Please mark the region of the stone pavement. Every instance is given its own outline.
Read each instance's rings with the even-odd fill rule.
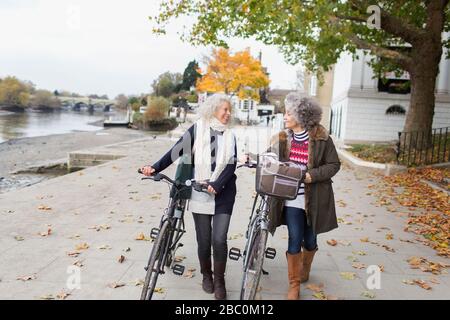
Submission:
[[[53,299],[62,293],[71,294],[65,299],[138,299],[140,295],[139,281],[145,277],[144,267],[151,249],[151,242],[135,239],[142,233],[148,236],[150,229],[157,225],[168,198],[166,184],[141,180],[135,170],[142,165],[156,161],[173,143],[173,139],[164,137],[135,140],[110,147],[128,155],[121,159],[43,182],[24,189],[0,195],[0,299]],[[449,262],[437,256],[433,250],[415,241],[415,235],[403,231],[406,220],[405,215],[388,212],[385,207],[377,206],[374,197],[369,194],[368,185],[377,183],[379,177],[367,172],[354,170],[344,166],[333,180],[340,227],[330,233],[319,235],[319,250],[313,265],[309,284],[323,284],[323,294],[331,298],[346,299],[400,299],[450,299],[450,277],[447,273],[435,275],[411,268],[406,260],[414,255],[434,261]],[[161,276],[157,286],[164,290],[155,295],[155,299],[210,299],[214,297],[201,291],[201,277],[196,257],[196,244],[192,218],[188,214],[185,219],[187,232],[181,241],[185,244],[176,255],[185,257],[183,263],[187,269],[195,268],[194,277],[180,277],[170,273]],[[287,288],[287,268],[284,253],[287,246],[287,230],[282,226],[268,242],[278,253],[274,260],[266,260],[265,268],[270,274],[263,276],[258,299],[283,299]],[[254,171],[242,167],[238,172],[238,193],[229,233],[229,247],[233,246],[243,248],[245,231],[251,206],[254,187]],[[255,144],[257,137],[269,137],[265,128],[257,128],[257,133],[238,127],[239,152],[262,150],[266,138],[261,139]],[[238,299],[242,262],[229,261],[226,274],[226,281],[230,299]],[[380,289],[368,290],[366,284],[369,276],[364,269],[353,269],[352,263],[383,266]],[[415,285],[404,284],[404,280],[424,279],[433,287],[430,291]],[[311,290],[302,285],[302,299],[314,299],[322,297]],[[80,267],[80,288],[70,289],[66,285],[74,282],[79,271],[73,268],[74,262]],[[338,240],[335,247],[326,243],[331,239]],[[386,233],[393,233],[393,240],[386,240]],[[247,148],[243,143],[247,135],[250,142]],[[174,173],[175,165],[166,171],[170,175]],[[120,256],[126,257],[122,264],[118,261]],[[389,252],[383,245],[396,251]],[[367,236],[370,242],[361,242]],[[77,257],[67,255],[79,252]],[[114,283],[123,286],[112,288]]]

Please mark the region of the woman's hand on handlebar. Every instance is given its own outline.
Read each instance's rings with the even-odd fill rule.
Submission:
[[[208,185],[208,189],[207,190],[208,192],[213,194],[217,194],[217,193],[214,188],[210,185]]]
[[[145,166],[140,169],[142,170],[140,170],[143,175],[147,176],[151,176],[155,173],[155,169],[150,166]]]

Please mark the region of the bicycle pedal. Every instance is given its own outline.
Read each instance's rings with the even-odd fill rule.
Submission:
[[[175,264],[173,267],[173,272],[175,275],[179,275],[179,276],[183,275],[185,268],[185,266],[179,264]]]
[[[241,250],[238,248],[232,247],[229,251],[229,258],[232,260],[238,261],[242,255],[241,254]]]
[[[266,258],[270,259],[274,259],[276,255],[276,250],[274,248],[270,248],[270,247],[266,249],[265,254]]]
[[[159,234],[159,230],[160,232],[159,228],[152,228],[150,234],[150,238],[154,240],[156,239]]]

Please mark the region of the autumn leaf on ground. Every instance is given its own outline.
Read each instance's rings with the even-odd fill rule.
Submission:
[[[243,234],[241,233],[237,233],[239,234],[235,234],[229,237],[228,240],[235,240],[243,237]]]
[[[82,253],[79,251],[70,251],[72,252],[67,252],[67,255],[71,257],[77,257]]]
[[[376,297],[375,293],[369,291],[366,291],[362,292],[361,296],[371,299],[375,298]]]
[[[394,237],[392,233],[387,233],[385,237],[387,240],[392,240]]]
[[[163,294],[164,293],[164,289],[160,287],[158,287],[154,289],[154,293]]]
[[[329,239],[331,240],[327,240],[327,244],[331,246],[335,246],[337,245],[337,241],[334,239]]]
[[[415,284],[416,284],[422,288],[426,290],[431,290],[432,288],[432,287],[428,285],[425,281],[418,279],[414,279],[416,280],[413,280]]]
[[[48,211],[52,210],[52,208],[44,205],[42,205],[38,207],[38,210],[44,211]]]
[[[317,292],[312,295],[312,296],[316,298],[316,299],[323,300],[327,300],[327,299],[326,295],[322,292]]]
[[[39,297],[40,300],[55,300],[55,297],[53,295],[49,294],[50,295],[44,295]]]
[[[340,274],[341,278],[348,280],[354,280],[356,277],[356,273],[350,272],[341,272]]]
[[[362,251],[353,251],[353,255],[354,254],[362,256],[366,256],[368,254],[366,252]]]
[[[142,286],[144,284],[144,280],[140,279],[136,279],[134,282],[134,285],[137,286]]]
[[[39,235],[43,237],[45,237],[51,235],[52,231],[52,230],[51,228],[47,228],[49,229],[45,232],[40,232]]]
[[[80,238],[80,235],[78,234],[76,234],[68,238],[71,239],[75,239],[75,240]]]
[[[130,252],[132,250],[130,249],[132,248],[128,247],[122,251],[126,252]]]
[[[142,241],[150,241],[153,240],[149,237],[147,237],[143,234],[145,233],[141,233],[137,236],[136,236],[135,240]]]
[[[385,270],[384,265],[378,265],[379,268],[381,272],[385,272],[383,271]]]
[[[65,300],[68,296],[72,295],[70,293],[62,292],[60,293],[58,293],[56,297],[59,300]]]
[[[174,258],[174,262],[181,262],[185,259],[187,258],[184,256],[177,256]]]
[[[119,283],[116,282],[108,284],[108,288],[109,287],[113,289],[125,286],[127,284],[123,283]]]
[[[310,290],[315,292],[319,292],[323,291],[324,286],[321,282],[319,285],[314,284],[310,284],[306,285],[306,288]]]
[[[76,244],[75,250],[87,250],[89,247],[90,246],[86,243],[82,243],[77,245]]]
[[[17,280],[26,281],[35,280],[37,278],[36,274],[31,274],[33,275],[29,275],[21,276],[17,277]]]
[[[382,245],[383,248],[390,252],[395,252],[395,249],[392,248],[386,245]]]
[[[123,263],[125,260],[125,256],[121,255],[118,259],[118,261],[119,263]]]
[[[345,207],[348,205],[342,200],[338,200],[337,202],[340,208],[341,207]]]
[[[359,261],[356,257],[352,256],[347,256],[347,258],[346,259],[351,261],[352,262],[359,262]]]
[[[349,241],[343,240],[339,240],[338,243],[345,246],[350,246],[351,244],[351,242]]]
[[[17,241],[23,241],[24,239],[24,237],[20,236],[18,236],[18,235],[13,238]]]
[[[367,237],[363,238],[361,238],[360,241],[363,242],[369,242],[369,238]]]
[[[103,250],[111,250],[112,249],[111,246],[107,245],[102,245],[98,247],[98,249]]]
[[[354,263],[353,262],[352,267],[358,269],[363,269],[367,268],[367,265],[362,263]]]
[[[84,260],[78,260],[74,262],[73,265],[80,267],[80,268],[84,266]]]
[[[187,271],[186,274],[183,275],[183,277],[188,278],[193,278],[195,276],[194,272],[190,271]]]

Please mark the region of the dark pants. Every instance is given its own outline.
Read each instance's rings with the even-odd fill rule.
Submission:
[[[289,238],[288,243],[288,253],[293,254],[298,254],[301,250],[302,242],[305,249],[309,251],[315,250],[317,246],[317,238],[314,234],[311,226],[308,226],[307,221],[305,210],[291,207],[284,207],[285,218],[288,229]]]
[[[210,215],[193,213],[195,225],[198,248],[198,256],[200,260],[208,260],[211,256],[211,246],[213,249],[214,262],[226,262],[228,254],[227,240],[227,236],[231,215],[227,214],[222,214]]]

